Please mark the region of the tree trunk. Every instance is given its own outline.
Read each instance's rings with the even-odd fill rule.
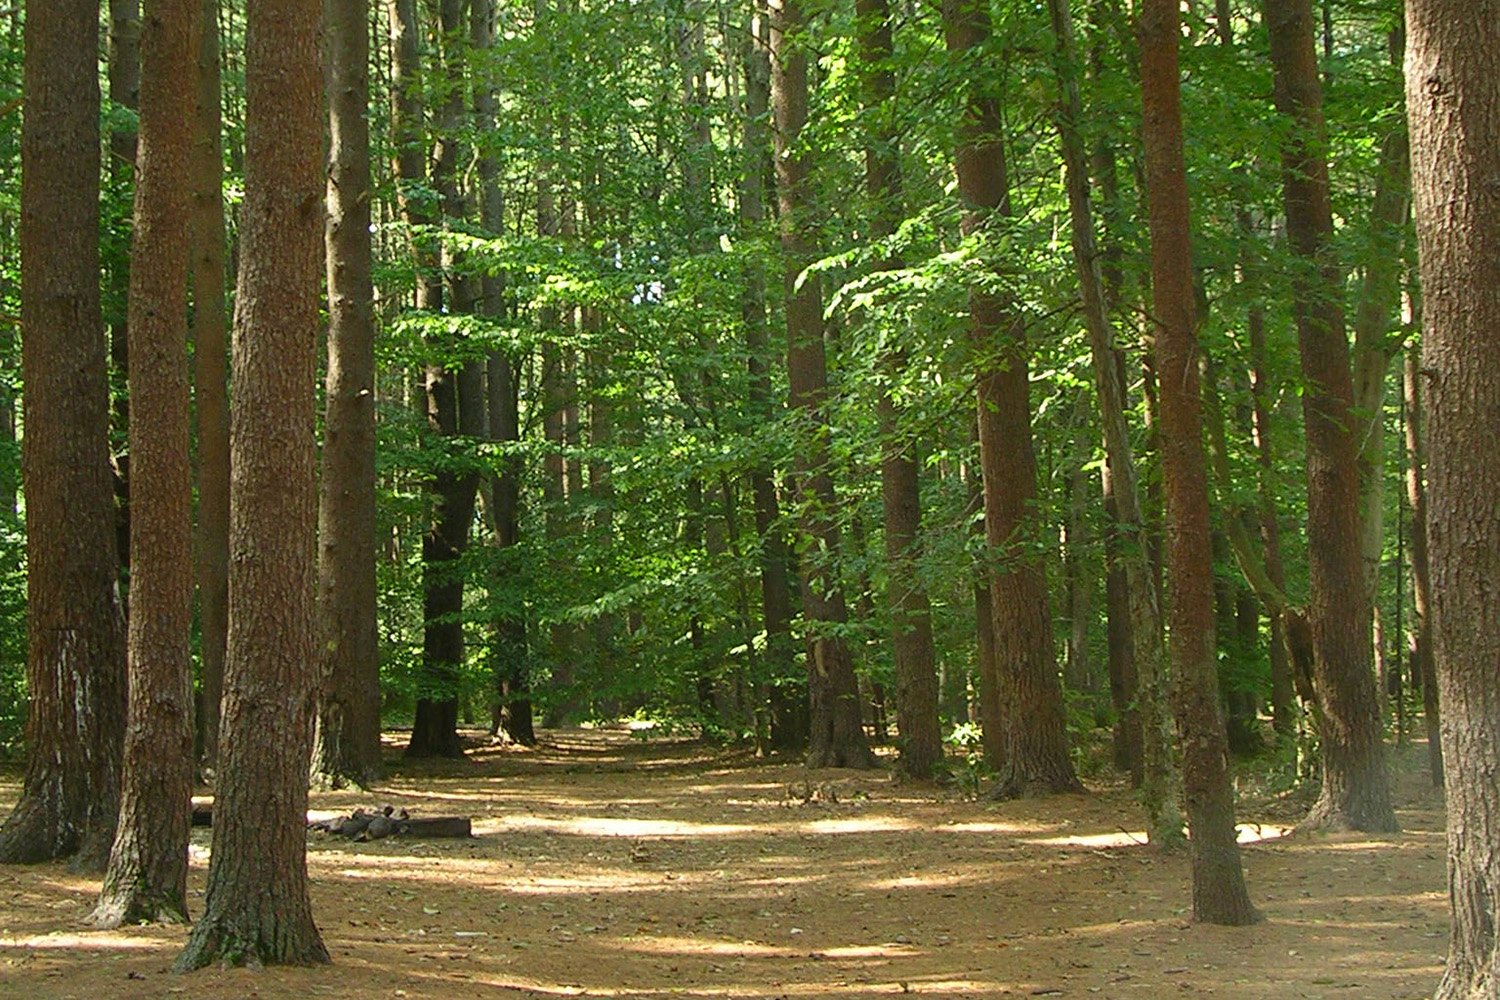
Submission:
[[[1436,1000],[1493,1000],[1500,995],[1500,870],[1495,861],[1500,829],[1500,634],[1494,626],[1500,619],[1500,453],[1495,446],[1496,417],[1500,412],[1500,203],[1494,183],[1500,175],[1500,93],[1493,64],[1500,49],[1500,3],[1408,0],[1407,102],[1424,315],[1421,375],[1425,380],[1428,441],[1427,544],[1431,561],[1432,633],[1442,711],[1452,933],[1446,970]]]
[[[1189,208],[1180,101],[1178,0],[1144,0],[1139,17],[1144,150],[1147,170],[1154,327],[1158,372],[1167,373],[1160,383],[1162,466],[1167,516],[1168,563],[1172,588],[1169,650],[1175,678],[1175,703],[1182,754],[1183,781],[1191,842],[1194,918],[1202,922],[1239,926],[1259,919],[1245,886],[1238,848],[1224,728],[1219,709],[1215,667],[1213,572],[1191,261]]]
[[[194,398],[197,429],[198,547],[198,584],[202,674],[199,714],[203,762],[210,767],[216,763],[228,616],[229,430],[227,379],[226,229],[224,216],[219,23],[218,0],[201,0],[201,26],[196,66],[195,138],[190,166],[193,194],[190,231],[193,311],[190,335],[194,348]]]
[[[808,109],[806,22],[799,0],[770,0],[771,91],[786,305],[789,406],[801,417],[810,438],[800,447],[795,475],[801,512],[800,562],[805,614],[810,725],[809,767],[868,767],[874,763],[863,730],[858,690],[847,640],[839,633],[849,618],[839,577],[840,542],[828,439],[826,359],[823,338],[821,286],[817,276],[801,274],[814,255],[815,222],[807,156],[800,143]]]
[[[141,81],[140,52],[141,31],[140,0],[108,0],[109,27],[107,52],[109,97],[112,102],[131,111],[138,110]],[[113,457],[117,546],[122,578],[128,589],[129,575],[130,502],[129,397],[128,390],[112,397],[113,433],[128,444]],[[120,257],[120,266],[107,274],[108,295],[106,301],[110,331],[110,355],[116,380],[124,384],[129,378],[129,343],[127,311],[130,254],[127,247]],[[128,193],[134,184],[138,142],[137,125],[127,116],[117,116],[109,137],[108,175],[113,186]]]
[[[1428,742],[1429,773],[1434,787],[1442,787],[1444,780],[1438,687],[1433,653],[1431,612],[1432,590],[1428,544],[1427,497],[1424,476],[1426,462],[1423,435],[1423,394],[1420,388],[1418,347],[1408,345],[1403,365],[1403,390],[1405,410],[1406,486],[1412,526],[1409,556],[1412,577],[1414,632],[1413,664],[1422,689],[1424,721]]]
[[[1134,684],[1126,689],[1124,675],[1117,682],[1116,704],[1135,699],[1136,714],[1129,722],[1124,750],[1132,750],[1129,740],[1140,740],[1142,798],[1148,814],[1148,835],[1153,843],[1170,844],[1181,838],[1181,817],[1177,805],[1178,779],[1170,747],[1160,596],[1148,557],[1135,461],[1126,414],[1125,383],[1113,325],[1109,318],[1101,256],[1096,243],[1085,145],[1080,130],[1083,111],[1073,67],[1077,65],[1069,0],[1048,0],[1056,43],[1056,72],[1062,96],[1058,124],[1065,164],[1075,266],[1078,274],[1106,452],[1105,468],[1113,519],[1111,549],[1124,578],[1116,583],[1129,617],[1128,645]]]
[[[901,412],[893,384],[906,361],[899,351],[885,360],[889,375],[877,403],[882,445],[882,497],[888,600],[890,604],[901,766],[910,777],[929,779],[943,755],[929,596],[919,577],[921,512],[917,443],[901,425]],[[888,0],[858,0],[856,6],[864,111],[875,122],[865,141],[865,185],[871,205],[870,238],[885,239],[894,234],[903,217],[899,124],[895,117],[896,80],[894,71],[891,14]],[[890,260],[880,266],[898,266],[899,261]]]
[[[1005,760],[994,792],[1001,797],[1081,790],[1068,750],[1062,689],[1058,678],[1044,568],[1032,545],[1040,528],[1035,516],[1036,468],[1031,431],[1024,324],[1016,305],[976,286],[969,291],[970,334],[979,362],[978,417],[986,534],[1001,701],[1007,712]],[[998,98],[981,81],[986,74],[979,68],[991,33],[988,9],[978,0],[944,0],[943,17],[949,53],[968,66],[969,94],[959,129],[955,159],[966,236],[984,228],[991,217],[1004,218],[1011,214]]]
[[[132,482],[132,613],[128,623],[128,711],[117,831],[98,902],[88,922],[105,929],[146,921],[185,922],[192,781],[193,711],[189,652],[192,588],[190,429],[187,347],[188,231],[181,223],[189,211],[189,165],[192,153],[195,61],[199,0],[147,0],[142,36],[143,66],[138,167],[129,296],[130,373]]]
[[[995,637],[995,612],[990,585],[990,567],[982,557],[972,564],[976,643],[976,682],[978,698],[978,713],[985,762],[997,774],[1003,767],[1007,750],[1006,713],[1002,699],[999,663]],[[976,464],[965,469],[969,502],[965,512],[971,532],[982,544],[984,536],[983,489],[982,477]],[[973,451],[978,451],[978,420],[971,425]]]
[[[320,38],[321,4],[314,0],[262,0],[248,9],[245,198],[233,365],[230,618],[220,761],[205,909],[174,966],[182,972],[212,964],[309,964],[329,961],[312,917],[306,870],[307,779],[315,695],[314,655],[316,538],[315,391],[324,174]]]
[[[795,674],[795,650],[789,627],[793,616],[793,595],[790,576],[791,555],[783,532],[774,472],[768,465],[758,464],[749,474],[757,535],[765,646],[766,704],[770,745],[781,752],[795,752],[806,746],[809,737],[805,683]],[[766,177],[770,170],[767,153],[771,143],[766,124],[770,99],[770,69],[766,14],[758,4],[749,26],[744,53],[746,79],[739,212],[742,229],[752,237],[765,223]],[[740,310],[745,324],[749,407],[753,420],[768,421],[775,415],[770,376],[771,357],[766,312],[764,272],[754,259],[746,262]]]
[[[325,0],[329,144],[325,246],[329,307],[324,432],[319,504],[319,700],[311,771],[314,783],[326,787],[369,786],[381,773],[380,690],[376,599],[375,340],[371,234],[371,173],[369,151],[368,0]]]
[[[445,463],[433,475],[428,489],[434,501],[433,520],[423,539],[423,580],[424,632],[421,684],[407,756],[462,757],[457,731],[459,699],[465,655],[463,600],[465,585],[462,557],[468,545],[478,483],[478,473]],[[440,26],[445,44],[442,61],[446,97],[440,111],[437,146],[434,152],[432,182],[441,199],[445,226],[465,218],[468,209],[457,170],[465,115],[463,39],[467,28],[467,0],[443,0],[440,7]],[[447,365],[431,365],[425,372],[428,428],[439,438],[483,437],[483,367],[471,361],[458,371]],[[472,279],[461,273],[455,253],[444,247],[442,265],[446,312],[452,315],[471,313],[477,298]]]
[[[99,94],[97,72],[98,4],[83,0],[30,5],[24,25],[24,89],[27,104],[22,129],[21,299],[23,404],[22,471],[26,501],[28,654],[27,768],[18,803],[0,831],[0,862],[34,862],[76,853],[81,867],[103,866],[112,843],[116,817],[125,707],[124,634],[117,588],[118,563],[109,462],[109,395],[99,291]]]
[[[1342,279],[1330,245],[1333,233],[1320,83],[1314,42],[1311,0],[1265,3],[1278,110],[1296,123],[1287,131],[1283,153],[1285,205],[1289,243],[1306,266],[1293,273],[1294,308],[1305,387],[1302,393],[1307,450],[1309,583],[1308,618],[1312,633],[1314,686],[1318,702],[1324,778],[1320,795],[1303,825],[1387,832],[1398,828],[1390,799],[1377,692],[1372,670],[1368,602],[1352,598],[1366,593],[1360,534],[1358,461],[1352,381],[1342,301]]]

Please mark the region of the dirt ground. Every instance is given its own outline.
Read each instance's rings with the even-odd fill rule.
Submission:
[[[181,977],[167,971],[186,933],[173,926],[94,932],[79,929],[99,885],[58,865],[0,868],[0,998],[108,1000],[348,997],[447,1000],[489,997],[859,998],[908,993],[948,997],[1164,998],[1202,994],[1238,1000],[1309,998],[1381,999],[1427,997],[1439,978],[1448,935],[1440,801],[1421,781],[1419,749],[1400,758],[1401,835],[1280,836],[1286,807],[1243,808],[1247,880],[1268,921],[1244,930],[1190,924],[1187,859],[1142,847],[1140,812],[1124,788],[1095,786],[1089,795],[1003,803],[966,801],[954,791],[892,782],[888,773],[816,772],[682,741],[634,738],[623,730],[546,733],[540,749],[480,749],[464,764],[402,769],[372,794],[315,794],[312,808],[328,812],[380,801],[405,806],[415,815],[468,814],[477,836],[469,841],[351,843],[309,836],[315,912],[335,964],[317,969],[209,970]],[[201,910],[209,831],[197,830],[193,839],[192,904]],[[0,775],[0,815],[11,807],[17,791],[14,771]]]

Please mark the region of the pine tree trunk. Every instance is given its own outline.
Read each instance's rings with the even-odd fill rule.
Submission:
[[[119,821],[99,900],[88,922],[101,929],[145,921],[185,922],[191,796],[193,715],[189,651],[192,587],[190,424],[187,347],[188,231],[181,223],[189,214],[189,168],[192,152],[199,0],[147,0],[142,35],[143,77],[129,300],[130,371],[132,483],[132,613],[128,623],[128,721],[124,746]]]
[[[1031,547],[1040,528],[1033,511],[1037,491],[1028,390],[1028,364],[1023,321],[1015,305],[977,287],[970,290],[970,335],[979,362],[978,417],[986,532],[1001,700],[1007,713],[1005,761],[994,793],[1001,797],[1081,790],[1068,750],[1062,689],[1058,678],[1044,568]],[[943,17],[949,54],[969,64],[970,92],[959,130],[955,160],[966,235],[981,230],[992,216],[1002,218],[1011,214],[998,100],[979,80],[990,32],[988,9],[977,0],[944,0]]]
[[[190,229],[193,312],[190,336],[193,344],[198,506],[198,585],[202,670],[199,717],[202,762],[211,767],[216,763],[228,616],[229,428],[227,381],[228,354],[224,200],[218,0],[201,0],[199,48],[196,57],[195,136],[190,169],[193,192]]]
[[[1318,702],[1323,761],[1323,789],[1303,826],[1388,831],[1398,828],[1390,799],[1376,684],[1372,669],[1369,602],[1350,598],[1366,593],[1359,521],[1360,494],[1352,378],[1342,300],[1342,280],[1330,246],[1333,230],[1322,106],[1310,0],[1281,0],[1265,3],[1278,110],[1294,122],[1283,147],[1284,191],[1289,243],[1306,266],[1294,272],[1294,307],[1305,388],[1302,395],[1307,449],[1309,583],[1308,620],[1312,631],[1314,686]]]
[[[1421,376],[1424,381],[1428,440],[1427,545],[1431,561],[1432,635],[1441,704],[1452,930],[1446,970],[1436,1000],[1493,1000],[1500,995],[1500,872],[1495,853],[1500,835],[1500,675],[1500,569],[1500,453],[1495,446],[1496,415],[1500,413],[1500,204],[1495,185],[1500,173],[1500,88],[1496,85],[1495,58],[1500,51],[1500,3],[1408,0],[1407,100],[1424,311]]]
[[[882,442],[882,499],[888,599],[890,606],[901,768],[912,777],[928,779],[943,756],[930,602],[919,573],[921,516],[919,466],[916,442],[902,426],[902,415],[893,384],[906,364],[901,352],[886,358],[889,379],[876,403]],[[875,240],[891,237],[903,218],[899,123],[895,117],[896,81],[893,66],[893,31],[888,0],[858,0],[856,7],[864,108],[875,123],[865,142],[865,185],[871,208],[870,236]],[[890,260],[881,266],[898,266],[900,261]]]
[[[976,644],[975,674],[978,699],[978,715],[985,761],[992,771],[999,772],[1003,767],[1007,751],[1007,715],[1002,699],[999,663],[995,637],[995,612],[990,586],[990,568],[982,557],[972,564]],[[965,513],[972,533],[981,544],[984,538],[983,493],[982,477],[977,466],[978,420],[971,425],[971,446],[976,455],[976,464],[964,469],[969,500]]]
[[[1208,493],[1191,263],[1189,207],[1180,105],[1178,0],[1144,0],[1139,13],[1144,148],[1148,180],[1154,328],[1158,371],[1172,374],[1161,381],[1159,401],[1162,430],[1162,467],[1167,516],[1168,561],[1172,590],[1169,643],[1192,855],[1194,919],[1215,924],[1242,925],[1258,919],[1245,886],[1238,847],[1224,728],[1218,705]]]
[[[83,0],[58,0],[28,7],[24,28],[24,87],[26,106],[22,134],[21,294],[23,406],[22,464],[28,550],[27,611],[28,763],[18,804],[0,829],[0,862],[33,862],[77,853],[81,867],[103,866],[112,843],[117,811],[126,692],[123,622],[117,593],[118,561],[109,462],[109,393],[99,291],[99,94],[97,72],[98,4]]]
[[[175,965],[182,972],[212,964],[312,964],[329,960],[313,919],[307,885],[305,827],[314,702],[316,512],[315,425],[316,334],[319,321],[324,176],[320,30],[322,9],[318,0],[261,0],[248,9],[245,198],[233,364],[230,617],[219,773],[205,908]]]
[[[314,783],[326,787],[367,786],[381,774],[380,693],[376,599],[375,340],[371,234],[371,177],[368,115],[368,0],[325,0],[327,80],[330,136],[325,241],[329,318],[319,518],[320,689],[311,772]]]
[[[799,0],[770,0],[771,92],[786,306],[789,407],[800,416],[808,434],[795,468],[800,515],[799,561],[803,586],[810,720],[809,767],[868,767],[874,763],[863,730],[858,688],[847,641],[839,632],[849,619],[838,568],[841,550],[825,407],[828,390],[823,332],[821,285],[816,275],[797,280],[813,257],[815,224],[808,159],[800,144],[808,109],[808,59],[804,36],[806,21]]]

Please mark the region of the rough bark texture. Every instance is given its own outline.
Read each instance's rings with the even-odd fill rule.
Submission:
[[[1411,569],[1413,604],[1413,645],[1411,651],[1414,680],[1420,683],[1423,701],[1424,724],[1428,742],[1429,773],[1434,787],[1442,787],[1444,782],[1439,698],[1432,644],[1431,601],[1432,588],[1427,536],[1428,515],[1425,481],[1425,446],[1423,430],[1423,395],[1420,384],[1418,346],[1408,346],[1403,364],[1403,397],[1405,417],[1406,487],[1412,527],[1408,557]]]
[[[1058,125],[1065,164],[1073,249],[1090,349],[1106,452],[1105,470],[1112,508],[1114,538],[1108,550],[1124,576],[1119,583],[1130,623],[1128,641],[1135,684],[1122,698],[1137,703],[1132,729],[1126,737],[1141,740],[1142,800],[1148,815],[1148,836],[1153,843],[1172,844],[1181,838],[1181,817],[1177,804],[1178,777],[1171,755],[1160,603],[1147,553],[1135,461],[1126,414],[1125,384],[1109,315],[1101,259],[1096,242],[1085,148],[1080,130],[1082,107],[1074,68],[1077,62],[1069,0],[1048,0],[1056,43],[1056,70],[1062,95]]]
[[[228,617],[229,429],[227,382],[228,353],[226,277],[226,230],[224,217],[218,0],[201,0],[199,45],[196,60],[195,132],[192,156],[191,256],[193,312],[190,334],[194,347],[194,398],[197,435],[198,545],[198,591],[202,668],[199,719],[203,762],[212,767],[216,761]]]
[[[193,578],[187,341],[188,231],[181,224],[189,209],[188,171],[192,148],[195,62],[199,0],[147,0],[142,36],[143,77],[129,298],[130,371],[132,483],[131,549],[135,554],[131,583],[133,612],[128,623],[128,725],[125,733],[119,823],[99,899],[89,923],[111,929],[128,922],[185,920],[192,777],[193,710],[189,648]]]
[[[1182,755],[1183,782],[1191,841],[1194,919],[1211,923],[1242,926],[1258,918],[1245,886],[1237,841],[1225,735],[1218,702],[1213,602],[1213,573],[1191,262],[1189,206],[1181,119],[1178,50],[1180,34],[1178,0],[1144,0],[1139,15],[1144,152],[1147,172],[1155,344],[1160,383],[1161,455],[1167,518],[1167,560],[1172,589],[1169,651],[1175,678],[1175,704]]]
[[[329,321],[325,386],[325,413],[319,505],[319,702],[311,772],[315,783],[329,787],[366,786],[380,776],[380,688],[376,610],[376,520],[375,373],[368,106],[368,0],[325,0],[329,145],[325,242]]]
[[[25,20],[21,214],[23,422],[22,460],[28,548],[27,767],[19,802],[0,830],[0,862],[34,862],[76,853],[82,867],[102,866],[113,841],[125,710],[124,637],[117,583],[117,554],[109,461],[109,398],[99,292],[98,223],[99,173],[98,4],[87,0],[60,0],[30,6]]]
[[[1433,644],[1441,698],[1452,924],[1449,957],[1436,1000],[1494,1000],[1500,993],[1500,790],[1500,633],[1494,627],[1500,616],[1500,462],[1494,435],[1500,420],[1500,168],[1500,90],[1494,68],[1500,57],[1500,4],[1494,0],[1409,0],[1406,7],[1409,40],[1406,81],[1424,312],[1422,361],[1429,447],[1427,533],[1432,572]]]
[[[233,350],[230,615],[219,773],[205,909],[175,966],[183,972],[217,962],[232,964],[310,964],[329,960],[311,915],[306,866],[307,775],[315,701],[315,357],[319,310],[324,178],[320,35],[321,5],[317,0],[261,0],[248,9],[246,48],[246,160],[238,298]]]
[[[807,438],[800,450],[795,474],[800,511],[801,537],[799,557],[803,586],[811,725],[808,764],[812,767],[868,767],[874,763],[863,729],[859,696],[849,646],[839,630],[849,619],[837,568],[842,545],[834,512],[837,501],[831,476],[826,411],[827,381],[820,282],[814,274],[799,278],[815,252],[808,158],[800,143],[808,108],[808,58],[803,33],[807,24],[799,0],[770,0],[771,92],[786,306],[789,402]]]
[[[1322,105],[1311,0],[1280,0],[1265,4],[1278,110],[1292,120],[1283,149],[1285,211],[1290,248],[1306,263],[1293,274],[1294,308],[1305,387],[1302,394],[1307,448],[1309,583],[1308,620],[1312,630],[1314,684],[1323,757],[1323,786],[1319,797],[1303,825],[1387,832],[1398,828],[1391,803],[1370,642],[1370,615],[1367,602],[1350,597],[1366,593],[1359,524],[1360,497],[1353,390],[1339,270],[1330,247],[1333,230]]]
[[[1006,748],[995,794],[1008,796],[1081,790],[1068,750],[1063,699],[1056,663],[1044,568],[1033,544],[1040,528],[1034,515],[1037,476],[1031,429],[1024,324],[1015,305],[977,287],[970,290],[970,335],[979,359],[978,392],[979,443],[985,507],[985,522],[1001,701],[1007,711]],[[982,66],[991,29],[986,5],[975,0],[944,0],[943,17],[949,53],[964,63],[971,83],[958,134],[955,165],[964,211],[963,230],[968,236],[1011,214],[998,98],[980,82],[987,74]]]
[[[928,778],[942,758],[942,735],[938,712],[938,690],[929,596],[919,577],[921,510],[917,443],[902,426],[900,405],[893,386],[888,381],[877,403],[882,439],[882,496],[888,601],[890,605],[901,769],[913,777]],[[893,235],[903,216],[899,124],[895,117],[896,82],[894,73],[891,13],[888,0],[857,0],[856,9],[864,107],[873,124],[865,141],[865,185],[871,207],[870,234],[876,240]],[[904,365],[904,358],[898,353],[886,359],[892,383]]]

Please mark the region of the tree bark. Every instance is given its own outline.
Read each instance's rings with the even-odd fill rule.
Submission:
[[[322,7],[318,0],[262,0],[248,8],[246,47],[247,82],[245,194],[233,362],[230,615],[219,775],[205,909],[174,966],[184,972],[212,964],[313,964],[329,958],[312,918],[306,867],[307,779],[315,697],[314,651],[316,538],[315,429],[316,334],[319,312],[324,173],[320,33]]]
[[[181,222],[189,213],[189,186],[184,184],[192,155],[199,0],[147,0],[142,35],[143,74],[128,323],[131,356],[137,361],[130,371],[132,483],[132,613],[128,623],[128,722],[124,744],[119,822],[97,905],[88,921],[97,928],[114,928],[143,921],[185,922],[192,781],[193,710],[189,650],[192,590],[190,427],[187,348],[188,232]]]
[[[1425,381],[1428,442],[1427,543],[1431,561],[1432,633],[1442,712],[1452,932],[1446,970],[1436,1000],[1493,1000],[1500,995],[1500,873],[1494,854],[1500,835],[1500,635],[1493,626],[1500,620],[1500,453],[1495,446],[1496,417],[1500,412],[1500,202],[1495,185],[1500,173],[1500,93],[1493,67],[1500,48],[1500,3],[1408,0],[1407,100],[1423,300],[1422,377]]]
[[[18,803],[0,831],[0,862],[35,862],[77,853],[81,867],[103,866],[112,842],[116,818],[125,707],[124,649],[109,449],[109,394],[99,290],[99,92],[97,72],[98,4],[87,0],[60,0],[29,6],[24,26],[24,89],[27,104],[22,129],[21,290],[23,409],[22,461],[28,550],[27,607],[28,764]]]
[[[329,307],[324,427],[319,496],[319,698],[311,771],[313,783],[324,787],[367,786],[381,774],[380,689],[376,597],[376,544],[375,329],[372,270],[368,55],[368,0],[325,0],[325,49],[329,136],[325,253]]]
[[[823,338],[821,286],[818,277],[801,273],[814,256],[815,224],[807,153],[800,146],[808,109],[806,22],[799,0],[770,0],[771,93],[786,307],[789,404],[809,436],[800,449],[795,473],[800,511],[801,535],[799,550],[805,616],[810,723],[809,767],[870,767],[874,762],[863,731],[859,695],[848,643],[839,631],[849,618],[839,577],[840,541],[828,440],[826,359]]]
[[[901,425],[901,409],[893,383],[906,363],[902,352],[895,352],[885,360],[888,376],[877,403],[882,445],[882,498],[888,601],[890,605],[901,769],[914,778],[929,779],[943,755],[930,601],[919,574],[921,516],[918,444]],[[903,218],[899,123],[895,117],[896,80],[893,65],[893,33],[889,0],[857,0],[856,9],[864,111],[875,123],[865,141],[865,186],[871,207],[870,238],[883,239],[892,236]],[[895,259],[881,263],[884,268],[899,265]]]
[[[1068,750],[1062,689],[1058,678],[1044,568],[1032,545],[1040,528],[1033,510],[1037,492],[1028,389],[1028,364],[1023,320],[1016,305],[976,286],[969,291],[970,336],[978,356],[978,419],[987,547],[1001,700],[1007,711],[1005,758],[994,793],[1000,797],[1081,790]],[[998,99],[980,80],[991,28],[987,7],[978,0],[944,0],[943,18],[949,53],[967,64],[969,92],[958,134],[955,165],[964,210],[963,231],[968,236],[1011,214]]]
[[[1323,783],[1319,797],[1303,826],[1388,831],[1398,828],[1390,798],[1377,691],[1372,670],[1368,601],[1351,599],[1366,592],[1360,533],[1358,459],[1352,381],[1342,299],[1341,276],[1330,247],[1333,231],[1324,127],[1311,0],[1265,3],[1278,111],[1294,121],[1283,143],[1284,195],[1289,243],[1304,265],[1293,276],[1294,308],[1305,387],[1302,393],[1307,450],[1309,582],[1308,620],[1312,631],[1314,685],[1323,758]]]
[[[1175,706],[1182,749],[1183,781],[1191,842],[1194,919],[1215,924],[1244,925],[1259,919],[1245,885],[1237,841],[1225,734],[1218,703],[1209,512],[1191,262],[1189,205],[1180,101],[1179,41],[1181,12],[1177,0],[1144,0],[1139,16],[1144,151],[1146,160],[1157,371],[1163,374],[1159,395],[1163,484],[1167,514],[1167,556],[1172,587],[1169,651],[1175,678]]]
[[[201,0],[199,46],[196,58],[195,138],[190,166],[193,194],[190,231],[193,312],[190,336],[193,343],[198,505],[198,589],[202,668],[199,716],[203,762],[210,767],[216,764],[228,615],[229,441],[226,264],[218,0]]]

